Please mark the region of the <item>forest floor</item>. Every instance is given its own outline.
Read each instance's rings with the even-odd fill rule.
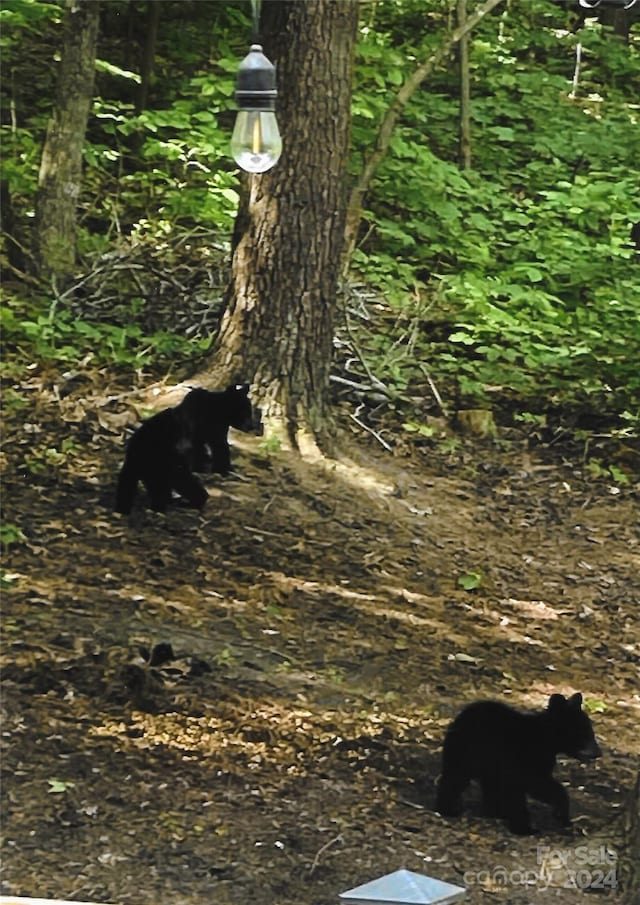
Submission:
[[[142,905],[247,905],[333,905],[342,891],[402,867],[468,887],[469,904],[505,901],[513,905],[585,902],[585,886],[614,902],[616,836],[592,849],[621,811],[640,764],[640,622],[639,476],[620,484],[584,469],[580,450],[557,443],[534,448],[514,432],[503,431],[499,440],[464,439],[418,448],[400,442],[390,454],[345,417],[336,460],[304,461],[246,435],[232,437],[237,476],[207,478],[210,500],[202,514],[177,506],[161,516],[139,506],[130,520],[112,513],[112,487],[122,456],[124,429],[137,421],[133,405],[161,405],[98,379],[38,373],[21,386],[26,408],[9,396],[5,417],[4,523],[20,529],[4,558],[3,593],[2,801],[3,893]],[[463,818],[448,821],[433,812],[433,792],[446,725],[464,703],[489,696],[527,707],[543,707],[550,692],[583,692],[605,754],[589,766],[561,758],[556,773],[569,787],[575,826],[569,835],[558,832],[545,805],[531,804],[538,837],[513,837],[499,821],[480,819],[473,789]],[[577,877],[547,868],[569,851],[583,870]],[[169,643],[176,659],[160,658]]]

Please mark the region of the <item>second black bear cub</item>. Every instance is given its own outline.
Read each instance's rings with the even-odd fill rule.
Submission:
[[[200,508],[205,504],[208,494],[202,483],[192,472],[210,470],[226,475],[231,468],[230,451],[227,437],[229,426],[247,432],[257,430],[259,419],[255,417],[249,396],[249,385],[231,386],[223,391],[211,391],[200,388],[191,390],[176,407],[167,409],[151,417],[137,429],[128,442],[124,463],[119,475],[116,496],[116,510],[124,514],[130,513],[135,498],[138,482],[142,482],[148,491],[152,507],[158,511],[165,511],[174,490],[191,505]]]
[[[578,693],[568,699],[560,694],[551,695],[546,710],[539,712],[521,712],[503,703],[492,701],[475,702],[463,709],[448,728],[443,745],[442,770],[437,789],[436,810],[446,816],[458,816],[461,811],[461,794],[472,779],[479,782],[482,795],[482,813],[486,816],[505,818],[511,832],[524,835],[532,833],[526,799],[527,795],[551,805],[555,816],[563,826],[570,826],[568,793],[552,775],[558,753],[564,753],[584,761],[601,757],[601,751],[596,741],[590,717],[582,710],[582,695]]]

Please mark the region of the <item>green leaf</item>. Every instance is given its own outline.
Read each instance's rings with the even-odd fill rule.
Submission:
[[[459,577],[457,582],[460,587],[467,591],[476,590],[482,583],[483,577],[481,573],[471,572]]]
[[[64,781],[56,779],[49,779],[48,782],[49,787],[48,792],[52,794],[60,794],[65,792],[69,789],[75,787],[75,783],[71,781]]]
[[[464,345],[471,345],[475,344],[476,340],[475,338],[466,333],[460,331],[451,334],[448,338],[450,342],[460,343]]]
[[[11,523],[3,522],[0,525],[0,543],[3,547],[7,548],[15,544],[24,543],[26,539],[25,535],[19,527]]]

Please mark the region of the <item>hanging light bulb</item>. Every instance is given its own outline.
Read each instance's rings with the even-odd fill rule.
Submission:
[[[232,156],[243,170],[255,173],[262,173],[272,168],[280,157],[282,144],[274,112],[240,110],[237,116],[231,142]]]
[[[279,159],[283,147],[275,115],[275,101],[277,94],[275,79],[275,68],[262,52],[262,45],[252,44],[249,53],[241,63],[238,72],[236,95],[238,113],[231,141],[231,152],[234,159],[243,170],[254,173],[262,173],[272,168]]]

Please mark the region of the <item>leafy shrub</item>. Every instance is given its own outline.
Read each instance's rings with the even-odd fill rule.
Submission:
[[[495,20],[486,20],[471,35],[473,170],[457,169],[457,93],[444,91],[440,74],[413,95],[370,192],[361,245],[353,265],[411,317],[418,298],[426,295],[437,303],[430,317],[449,323],[448,338],[434,343],[426,332],[412,353],[428,363],[432,372],[455,382],[469,401],[482,400],[500,388],[505,396],[584,406],[613,413],[640,407],[640,324],[637,305],[640,281],[637,255],[629,240],[630,226],[640,220],[640,185],[635,175],[640,152],[637,108],[629,86],[640,71],[640,62],[634,41],[625,53],[590,19],[579,36],[560,30],[559,10],[543,0],[535,0],[524,10],[509,7],[498,32]],[[354,106],[355,166],[375,141],[375,129],[394,89],[431,50],[430,38],[417,45],[413,33],[406,35],[404,49],[372,29],[363,38],[358,65],[358,85]],[[578,92],[571,92],[576,41],[586,46],[586,68]],[[403,367],[404,386],[417,365],[408,360]],[[392,347],[397,337],[389,334],[382,345]],[[451,72],[445,87],[456,88]],[[403,27],[396,21],[395,38]]]

